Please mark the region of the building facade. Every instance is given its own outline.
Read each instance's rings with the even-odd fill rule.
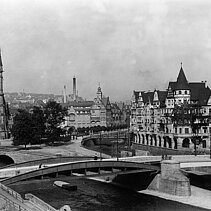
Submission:
[[[97,90],[96,97],[94,98],[94,102],[91,108],[91,126],[103,126],[107,127],[111,126],[111,120],[112,122],[111,113],[111,104],[109,100],[109,97],[103,97],[102,91],[100,85]]]
[[[76,101],[78,100],[73,101],[69,101],[65,103],[62,105],[68,108],[68,115],[65,119],[65,123],[64,126],[78,128],[89,127],[98,126],[102,126],[107,127],[111,126],[112,117],[111,114],[111,104],[109,100],[109,97],[103,97],[101,88],[100,85],[97,89],[97,91],[96,96],[93,101]]]
[[[211,91],[204,81],[200,82],[188,82],[182,67],[182,65],[176,81],[170,82],[166,91],[153,90],[153,92],[135,91],[134,90],[131,102],[130,129],[135,133],[135,143],[175,149],[184,148],[193,148],[197,145],[198,148],[210,148],[210,130],[211,100]]]
[[[62,105],[68,108],[68,116],[65,117],[65,126],[69,127],[73,127],[77,129],[77,128],[90,127],[91,118],[90,113],[91,115],[91,108],[93,104],[93,101],[83,101],[79,102],[73,101]]]

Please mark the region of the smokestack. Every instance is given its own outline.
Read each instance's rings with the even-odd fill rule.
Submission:
[[[73,80],[73,100],[76,101],[76,79],[74,75]]]
[[[66,85],[64,85],[64,103],[68,102],[67,101],[66,90]]]

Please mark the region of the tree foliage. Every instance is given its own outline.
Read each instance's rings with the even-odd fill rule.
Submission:
[[[13,136],[13,141],[14,145],[25,145],[25,149],[27,144],[31,143],[31,142],[33,138],[33,127],[32,120],[31,116],[29,112],[25,110],[18,110],[18,114],[14,117],[14,123],[11,131]]]
[[[60,140],[60,136],[63,134],[64,130],[60,127],[62,122],[64,121],[64,117],[67,115],[67,109],[62,107],[60,104],[54,101],[48,101],[44,109],[44,113],[46,121],[46,134],[49,142],[54,143],[54,141],[58,141]]]
[[[24,144],[26,149],[26,144],[39,144],[41,139],[43,136],[45,132],[45,120],[43,110],[38,107],[33,107],[30,111],[19,109],[18,112],[14,118],[14,121],[13,126],[11,132],[12,132],[14,145],[20,145]]]
[[[45,119],[43,110],[39,107],[35,107],[37,106],[33,107],[33,110],[31,114],[32,124],[32,130],[33,136],[32,143],[36,144],[40,143],[40,139],[45,135],[45,127],[46,129],[45,124],[46,120]]]
[[[59,141],[61,136],[64,132],[65,131],[61,128],[61,124],[64,120],[64,118],[67,114],[67,109],[62,107],[60,104],[54,101],[49,101],[44,108],[45,109],[42,109],[38,107],[33,107],[33,109],[30,109],[30,112],[26,110],[18,110],[18,112],[14,118],[14,123],[11,131],[14,138],[14,144],[16,145],[20,145],[24,144],[26,148],[27,143],[28,144],[39,144],[42,137],[47,137],[47,140],[52,143],[55,141]]]

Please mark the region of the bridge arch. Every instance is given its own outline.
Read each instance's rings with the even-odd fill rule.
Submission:
[[[6,155],[0,155],[0,166],[4,166],[12,164],[16,163],[14,161],[10,156]]]

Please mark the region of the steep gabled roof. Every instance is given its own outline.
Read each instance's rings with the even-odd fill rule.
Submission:
[[[178,82],[169,82],[169,84],[168,89],[175,90],[177,83]]]
[[[211,91],[209,87],[205,87],[205,83],[203,82],[192,82],[194,83],[189,83],[189,86],[191,90],[191,94],[190,99],[192,101],[196,101],[200,104],[198,105],[206,105],[208,101],[211,94]]]
[[[109,101],[109,97],[103,97],[101,100],[104,106],[106,107],[108,105]]]
[[[199,100],[199,104],[202,105],[207,105],[209,99],[211,94],[211,91],[209,87],[206,87],[201,93],[200,91]]]
[[[199,98],[200,91],[203,91],[205,88],[205,84],[201,82],[192,82],[194,83],[189,83],[189,85],[191,92],[191,96],[190,96],[191,98],[189,99],[194,100],[198,100]]]
[[[173,82],[169,82],[168,89],[168,90],[171,89],[172,91],[177,90],[185,90],[190,89],[189,84],[187,80],[184,72],[182,67],[181,66],[177,79],[177,81]]]
[[[167,95],[167,91],[158,91],[158,96],[160,104],[161,107],[165,106],[165,102]]]
[[[139,93],[141,92],[137,91],[134,91],[135,101],[137,103],[138,103]]]
[[[185,75],[182,66],[179,73],[179,74],[177,78],[176,86],[175,88],[176,90],[180,90],[189,89],[189,85]]]
[[[152,104],[153,103],[154,93],[155,92],[141,92],[142,94],[142,96],[144,104],[147,103],[151,103]]]

